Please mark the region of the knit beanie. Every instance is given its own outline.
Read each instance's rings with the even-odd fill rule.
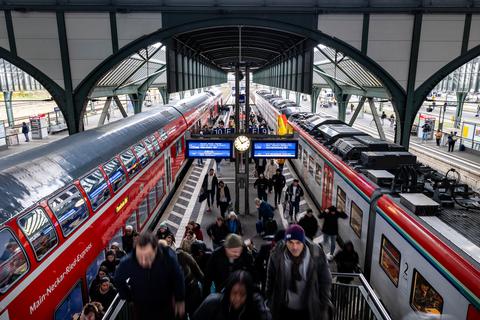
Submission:
[[[286,241],[293,240],[297,240],[303,243],[305,243],[305,234],[304,229],[300,226],[296,224],[291,224],[287,229],[285,233],[285,239]]]
[[[241,236],[240,236],[236,234],[229,234],[226,238],[224,243],[224,247],[227,248],[238,248],[243,246],[243,242]]]

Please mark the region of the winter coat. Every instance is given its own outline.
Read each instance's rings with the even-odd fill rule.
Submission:
[[[90,296],[91,301],[95,301],[101,303],[105,311],[106,311],[114,299],[117,294],[117,291],[111,284],[108,292],[104,294],[100,293],[100,291],[99,287],[96,288]]]
[[[263,200],[258,209],[258,215],[259,213],[258,219],[264,221],[274,217],[274,208],[268,203],[264,201]]]
[[[239,235],[243,235],[242,225],[239,219],[232,220],[228,219],[225,223],[226,224],[229,231],[229,233],[234,233]]]
[[[319,214],[319,218],[321,219],[325,219],[324,222],[322,229],[322,232],[328,235],[338,235],[338,219],[340,218],[345,219],[348,217],[343,211],[339,211],[335,210],[334,214],[330,213],[326,213],[323,211]]]
[[[232,311],[229,305],[227,294],[214,293],[209,295],[194,314],[192,320],[266,320],[270,320],[271,316],[269,310],[267,309],[262,297],[258,294],[253,294],[253,300],[249,305],[247,301],[245,307],[239,312]]]
[[[231,197],[229,189],[227,185],[225,185],[224,188],[225,197],[227,201],[226,202],[226,203],[230,203],[231,201]],[[217,188],[216,195],[216,201],[218,205],[220,201],[220,188]]]
[[[277,190],[282,190],[285,186],[286,185],[286,181],[285,177],[281,174],[278,175],[276,174],[272,176],[272,181],[273,187]]]
[[[306,236],[311,239],[312,241],[315,236],[318,230],[318,222],[316,218],[313,215],[311,216],[304,215],[299,221],[298,224],[304,229],[305,233]]]
[[[129,235],[126,235],[126,234],[122,236],[122,247],[124,251],[128,254],[129,253],[133,250],[133,234]]]
[[[196,223],[192,231],[195,233],[195,236],[197,240],[199,240],[203,241],[203,233],[201,229],[201,226],[197,223]],[[186,229],[183,238],[185,238],[187,233],[187,231]]]
[[[193,234],[193,236],[191,240],[190,240],[185,236],[183,240],[181,241],[180,248],[181,249],[186,252],[190,253],[191,244],[195,241],[197,240],[195,234]]]
[[[276,164],[274,162],[273,166],[270,162],[268,162],[265,169],[264,175],[266,179],[271,179],[276,173],[277,168],[278,168]]]
[[[160,246],[157,250],[156,256],[151,268],[145,269],[140,266],[136,258],[135,250],[121,261],[116,271],[114,279],[114,283],[122,299],[129,301],[133,301],[135,305],[135,311],[140,319],[174,319],[174,313],[172,301],[181,302],[185,300],[185,293],[184,276],[177,260],[176,253],[169,248]],[[125,281],[130,278],[129,284]]]
[[[298,184],[295,194],[293,194],[293,182],[287,189],[286,191],[285,198],[286,201],[290,200],[292,202],[300,202],[300,198],[304,196],[304,193],[302,188]]]
[[[214,175],[212,181],[212,191],[215,192],[218,187],[218,180],[215,174]],[[209,174],[207,173],[204,178],[203,182],[202,183],[202,187],[205,192],[208,190],[208,176]]]
[[[229,233],[227,226],[226,226],[224,222],[220,227],[215,223],[214,223],[207,228],[207,234],[211,237],[213,242],[216,244],[220,244],[226,237]]]
[[[330,294],[332,280],[325,254],[319,245],[317,245],[307,239],[305,245],[310,249],[310,259],[307,271],[306,279],[308,279],[305,294],[306,304],[308,309],[309,319],[301,319],[304,320],[328,320],[328,312],[331,307]],[[280,241],[271,252],[268,266],[266,286],[266,296],[270,310],[271,310],[273,319],[279,319],[282,308],[288,303],[286,302],[288,284],[285,276],[286,272],[285,267],[285,250],[288,250],[284,241]]]
[[[29,133],[29,129],[28,125],[22,125],[22,133],[24,134]]]
[[[231,273],[238,270],[242,270],[250,272],[251,275],[254,276],[254,259],[245,246],[243,248],[242,253],[239,258],[230,263],[228,258],[225,252],[225,248],[223,246],[218,248],[213,252],[206,269],[205,279],[204,293],[208,294],[209,293],[212,281],[215,285],[216,292],[221,292],[225,285],[225,283]]]
[[[263,193],[267,192],[267,191],[269,187],[269,181],[265,178],[258,178],[254,183],[254,187],[256,188],[258,193]]]
[[[204,280],[204,275],[200,268],[192,256],[188,253],[180,249],[181,250],[177,250],[177,256],[179,264],[183,272],[185,280],[185,284],[186,294],[185,298],[186,312],[191,315],[198,307],[201,303],[203,294],[200,284]]]

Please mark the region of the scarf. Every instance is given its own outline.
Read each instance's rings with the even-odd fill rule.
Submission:
[[[292,292],[296,293],[297,291],[297,286],[296,282],[302,280],[302,277],[300,271],[300,267],[305,257],[306,253],[306,248],[304,248],[302,252],[298,257],[294,257],[287,248],[287,250],[286,250],[288,258],[292,261],[291,271],[290,278],[289,288]]]

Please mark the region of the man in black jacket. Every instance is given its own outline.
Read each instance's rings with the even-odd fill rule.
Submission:
[[[305,215],[300,219],[298,224],[305,230],[305,234],[312,242],[318,230],[318,222],[316,218],[314,217],[312,209],[308,208]]]
[[[281,174],[281,170],[277,169],[275,174],[271,178],[274,190],[275,196],[275,208],[280,203],[281,199],[281,195],[282,191],[286,184],[286,180],[284,176]]]
[[[262,200],[267,201],[267,193],[269,186],[269,180],[265,178],[263,173],[261,173],[260,175],[259,173],[259,177],[254,183],[254,188],[256,188],[258,197],[259,198]]]
[[[211,207],[214,203],[214,199],[216,191],[218,187],[218,180],[215,174],[215,172],[213,168],[209,170],[209,173],[205,175],[202,185],[203,192],[207,194],[207,201],[208,207],[207,211],[211,213]]]
[[[328,241],[330,241],[330,250],[327,256],[327,260],[332,260],[335,251],[336,245],[336,238],[338,234],[338,218],[345,219],[348,217],[347,215],[343,210],[337,209],[332,205],[331,207],[327,208],[320,213],[319,216],[320,219],[325,219],[322,229],[324,236],[323,242],[325,247]]]
[[[117,288],[121,298],[134,303],[134,311],[137,319],[169,319],[173,320],[176,316],[182,318],[185,312],[185,292],[184,277],[179,265],[174,251],[167,247],[159,246],[156,237],[150,233],[145,232],[140,234],[133,252],[123,259],[117,268],[114,279],[115,286]],[[176,304],[173,306],[172,301]],[[126,281],[130,278],[129,282]]]
[[[220,209],[220,213],[223,219],[224,218],[225,220],[225,214],[231,202],[231,197],[230,192],[228,187],[223,181],[219,181],[217,190],[216,195],[216,199],[217,205]]]
[[[227,236],[223,245],[214,251],[207,265],[207,271],[206,269],[204,291],[205,295],[209,295],[212,282],[214,283],[216,292],[221,292],[225,285],[226,281],[231,273],[238,270],[242,270],[250,272],[253,276],[254,266],[254,259],[245,246],[240,236],[235,234],[231,234]]]
[[[329,310],[331,306],[330,297],[330,292],[332,279],[324,252],[319,245],[314,244],[305,237],[304,231],[300,226],[293,224],[286,230],[285,241],[277,243],[271,254],[268,266],[266,286],[266,295],[273,320],[290,320],[294,319],[311,320],[327,320]]]
[[[304,195],[303,189],[300,187],[298,179],[294,179],[291,185],[287,188],[285,196],[285,201],[290,201],[290,210],[289,214],[291,219],[296,222],[297,221],[296,216],[298,213],[301,199]]]

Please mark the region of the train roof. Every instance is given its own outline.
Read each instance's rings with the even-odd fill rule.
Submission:
[[[0,159],[0,220],[0,224],[4,222],[57,190],[62,188],[86,173],[90,170],[107,161],[120,152],[146,136],[161,128],[180,115],[173,107],[167,106],[161,108],[150,110],[110,124],[67,137],[56,142]]]

